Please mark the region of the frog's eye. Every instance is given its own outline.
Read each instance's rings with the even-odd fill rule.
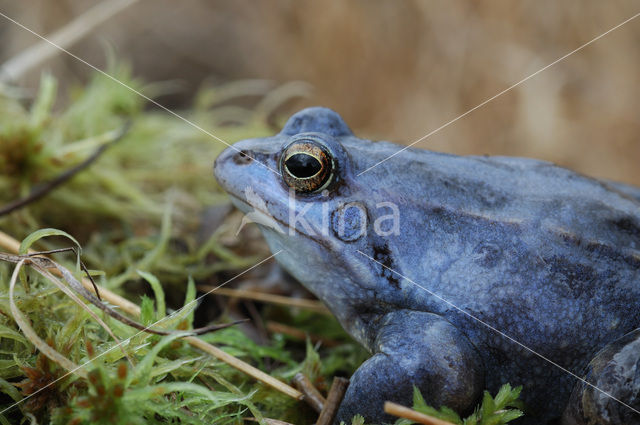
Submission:
[[[280,167],[283,178],[286,184],[297,192],[306,193],[317,191],[324,188],[329,182],[332,172],[333,165],[329,154],[320,146],[312,141],[302,140],[293,143],[286,148],[281,156]]]

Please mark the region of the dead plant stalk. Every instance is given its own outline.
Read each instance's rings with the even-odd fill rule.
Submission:
[[[251,365],[196,337],[192,336],[188,336],[183,339],[191,345],[209,354],[248,375],[261,382],[297,400],[301,400],[304,396],[301,392],[254,367]],[[100,293],[103,299],[112,304],[116,305],[129,314],[135,317],[139,317],[141,311],[139,306],[110,291],[105,288],[100,288]],[[20,244],[17,240],[3,232],[0,231],[0,247],[4,248],[12,253],[17,254],[19,250]],[[82,285],[89,291],[93,290],[92,283],[86,278],[81,280]],[[51,269],[54,275],[60,272],[56,269]],[[31,249],[31,253],[36,252]]]

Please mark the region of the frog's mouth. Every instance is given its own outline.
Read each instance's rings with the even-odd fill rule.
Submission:
[[[231,192],[227,192],[227,193],[231,198],[231,200],[234,206],[243,213],[245,214],[249,213],[253,210],[258,210],[253,206],[248,203],[248,202]],[[259,212],[263,213],[265,212],[261,211]]]
[[[247,221],[257,223],[263,230],[273,230],[277,234],[291,236],[298,235],[303,237],[322,246],[329,251],[333,251],[335,247],[331,246],[328,241],[319,236],[309,234],[289,225],[290,224],[273,215],[266,210],[266,203],[262,200],[256,204],[264,203],[264,207],[260,205],[253,205],[246,200],[233,193],[229,192],[232,202],[240,211],[244,213],[248,220],[243,219],[243,226]]]
[[[294,228],[290,227],[287,223],[271,214],[259,205],[253,205],[233,193],[229,192],[232,202],[240,211],[244,213],[248,221],[256,223],[256,224],[270,228],[280,233],[284,233],[293,229],[296,233],[304,236],[308,236]],[[245,219],[243,219],[243,223],[246,223]]]

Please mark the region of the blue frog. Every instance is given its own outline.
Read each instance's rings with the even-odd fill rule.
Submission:
[[[474,408],[484,388],[495,393],[503,382],[522,386],[526,415],[519,424],[640,424],[640,188],[594,179],[541,160],[487,156],[459,156],[357,138],[336,112],[319,107],[305,109],[292,116],[277,136],[240,141],[224,151],[215,161],[215,176],[239,209],[254,216],[278,262],[330,308],[347,332],[373,354],[354,374],[336,419],[346,421],[359,412],[370,422],[392,422],[382,409],[386,399],[410,405],[413,385],[418,386],[429,405],[450,407],[465,415]]]

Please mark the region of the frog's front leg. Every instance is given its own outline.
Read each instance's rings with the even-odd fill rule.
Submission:
[[[459,412],[467,412],[473,408],[484,387],[484,369],[483,364],[475,348],[461,331],[436,314],[408,310],[402,310],[384,315],[376,324],[379,328],[372,348],[375,353],[354,374],[337,416],[337,423],[342,420],[349,425],[352,415],[362,414],[368,423],[394,422],[394,418],[383,413],[383,403],[388,400],[411,406],[414,384],[420,389],[427,403],[436,407],[445,405]]]
[[[640,329],[636,329],[608,345],[598,353],[588,366],[584,379],[599,389],[597,389],[582,382],[577,383],[571,395],[570,400],[563,417],[563,425],[640,425],[640,368]]]

